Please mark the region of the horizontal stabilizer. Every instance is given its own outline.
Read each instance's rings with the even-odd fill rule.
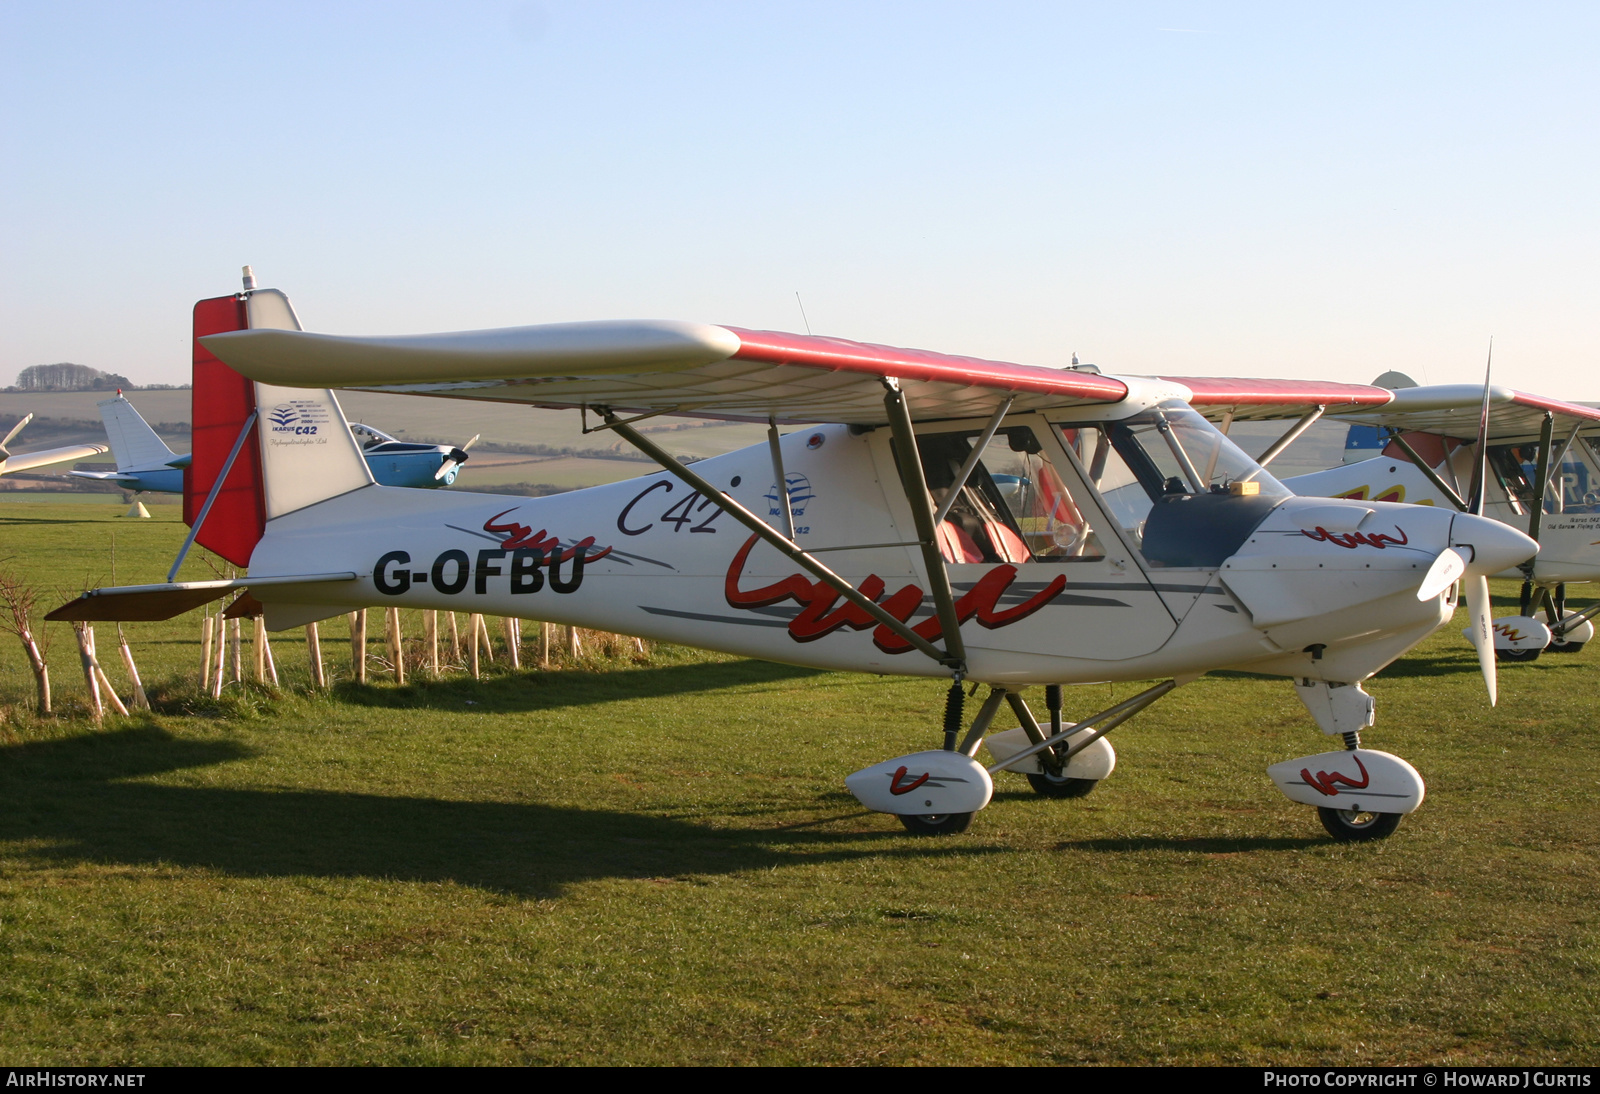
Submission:
[[[52,621],[90,621],[123,622],[164,620],[223,597],[233,590],[270,586],[352,581],[358,577],[354,572],[240,578],[228,580],[151,584],[90,590],[49,613],[45,618]]]
[[[136,483],[140,481],[138,476],[119,472],[99,472],[69,471],[69,476],[100,481],[107,481],[131,483]]]

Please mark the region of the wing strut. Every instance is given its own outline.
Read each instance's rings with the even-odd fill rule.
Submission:
[[[886,392],[884,401],[892,433],[899,448],[899,471],[906,497],[911,509],[947,654],[941,663],[952,669],[958,684],[965,677],[966,657],[948,574],[937,540],[937,527],[908,408],[898,380],[886,376],[883,381]]]
[[[168,584],[173,582],[189,550],[193,544],[222,488],[251,430],[255,425],[260,411],[256,407],[246,418],[238,436],[205,501],[167,576]]]
[[[717,505],[796,564],[807,570],[885,627],[940,664],[951,664],[951,657],[863,594],[806,550],[773,528],[754,513],[698,475],[616,416],[608,407],[598,407],[608,426],[661,466],[665,470]],[[950,642],[951,631],[946,630],[946,643]],[[961,641],[957,632],[955,642]]]
[[[1547,411],[1543,417],[1536,468],[1534,496],[1530,502],[1529,537],[1538,542],[1544,511],[1544,504],[1548,486],[1550,459],[1552,454],[1554,415]],[[1532,560],[1528,564],[1528,573],[1532,571]]]
[[[1584,423],[1581,419],[1575,422],[1563,445],[1558,456],[1553,459],[1549,471],[1549,477],[1541,488],[1548,493],[1552,489],[1554,477],[1558,475]],[[1557,513],[1564,512],[1564,494],[1560,488],[1555,488],[1553,502]]]
[[[1440,477],[1432,466],[1427,463],[1403,437],[1398,430],[1391,428],[1388,432],[1388,439],[1397,444],[1411,461],[1448,500],[1461,512],[1466,512],[1468,507],[1467,502],[1448,484]]]
[[[768,444],[775,477],[777,501],[781,509],[784,529],[789,539],[794,542],[797,538],[793,517],[793,508],[790,501],[785,467],[783,461],[779,435],[774,416],[769,415]]]
[[[1550,474],[1550,459],[1553,447],[1554,415],[1547,410],[1542,420],[1536,468],[1529,507],[1529,537],[1538,543],[1542,524]],[[1524,575],[1520,601],[1522,615],[1529,616],[1537,555],[1523,562],[1520,568]],[[1553,624],[1559,621],[1556,605],[1547,590],[1543,590],[1547,619]]]
[[[1322,416],[1328,407],[1322,403],[1300,419],[1292,426],[1255,461],[1259,466],[1264,467],[1280,454]]]
[[[977,463],[1015,400],[1015,396],[1009,396],[999,406],[981,434],[974,443],[972,450],[948,490],[945,499],[933,517],[935,529],[944,520],[959,497]]]

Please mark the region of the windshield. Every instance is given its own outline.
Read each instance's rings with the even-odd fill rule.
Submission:
[[[1073,451],[1120,526],[1154,566],[1214,566],[1233,553],[1267,512],[1292,493],[1188,405],[1174,400],[1122,421],[1062,429],[1062,439]]]

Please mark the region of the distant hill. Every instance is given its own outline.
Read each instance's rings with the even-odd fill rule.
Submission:
[[[22,370],[13,389],[19,391],[100,391],[132,387],[131,382],[124,376],[103,371],[89,366],[65,362],[50,364],[40,364]]]

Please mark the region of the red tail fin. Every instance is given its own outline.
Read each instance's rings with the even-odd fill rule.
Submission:
[[[199,301],[194,309],[192,420],[193,459],[184,476],[184,521],[192,526],[255,403],[255,384],[218,360],[197,340],[202,336],[249,328],[246,305],[243,298],[233,295]],[[259,442],[253,437],[245,442],[195,541],[238,566],[248,566],[253,549],[264,533],[265,511]]]

